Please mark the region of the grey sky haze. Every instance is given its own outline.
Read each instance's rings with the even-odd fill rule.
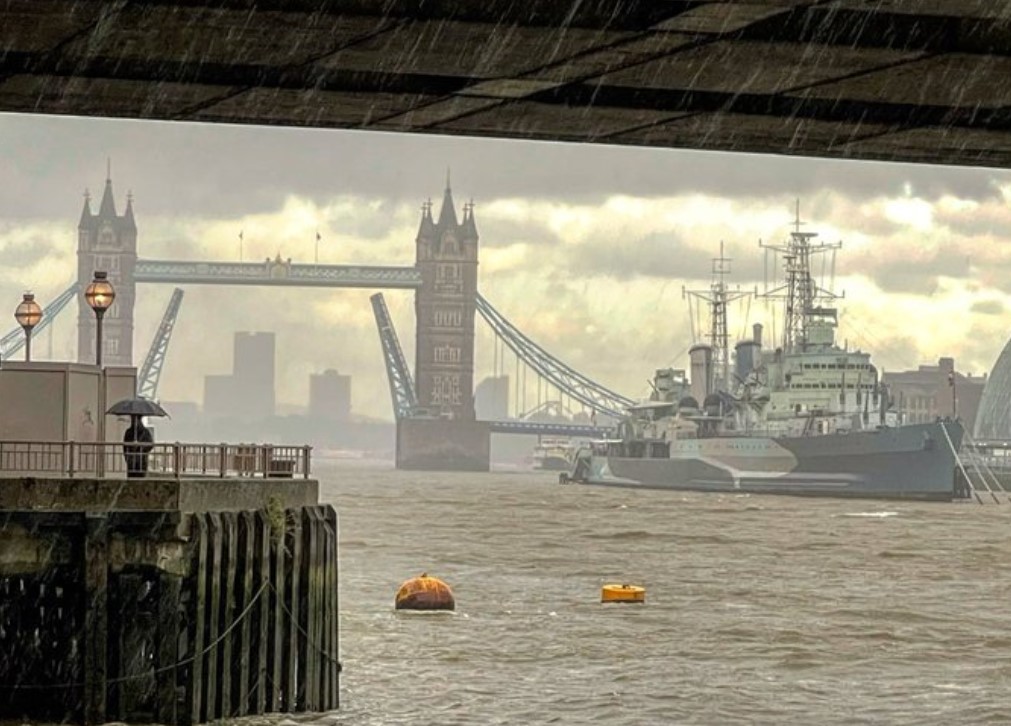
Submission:
[[[644,197],[694,193],[760,198],[774,195],[807,197],[815,190],[830,189],[857,200],[902,192],[906,185],[927,198],[950,194],[978,201],[998,194],[994,179],[1011,180],[1009,172],[952,167],[926,166],[599,145],[591,146],[477,138],[367,132],[39,116],[5,115],[0,118],[5,162],[0,172],[0,216],[48,218],[87,186],[96,187],[104,176],[105,156],[113,156],[114,178],[141,193],[147,213],[215,217],[259,212],[284,195],[294,194],[320,202],[338,194],[354,194],[412,203],[438,191],[447,166],[452,166],[459,187],[471,188],[482,199],[510,197],[588,201],[599,200],[618,193]],[[31,179],[46,179],[43,193]]]

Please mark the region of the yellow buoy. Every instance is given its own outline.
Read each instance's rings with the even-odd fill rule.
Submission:
[[[395,608],[399,610],[455,610],[455,602],[453,594],[449,586],[440,579],[428,576],[426,572],[419,576],[405,581],[397,591],[395,599]]]
[[[602,587],[601,594],[601,603],[613,602],[628,603],[645,603],[645,588],[639,586],[627,584],[606,584]]]

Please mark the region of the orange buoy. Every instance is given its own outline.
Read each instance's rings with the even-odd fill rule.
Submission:
[[[440,579],[428,576],[426,572],[419,576],[405,581],[397,591],[395,599],[395,609],[400,610],[455,610],[455,602],[453,594],[449,586]]]
[[[606,584],[602,587],[601,596],[601,603],[615,602],[624,603],[645,603],[645,588],[639,586],[627,584]]]

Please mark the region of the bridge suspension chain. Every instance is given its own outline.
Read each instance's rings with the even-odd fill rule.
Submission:
[[[632,400],[608,389],[579,373],[550,354],[520,331],[490,304],[479,292],[476,301],[477,310],[493,330],[526,365],[561,391],[595,411],[622,418],[628,407],[634,404]]]

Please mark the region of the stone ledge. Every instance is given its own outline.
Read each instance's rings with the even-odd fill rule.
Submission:
[[[132,479],[60,478],[48,477],[0,478],[0,511],[66,511],[89,512],[132,511],[164,511],[197,512],[254,510],[270,507],[292,508],[318,505],[318,479],[270,479],[195,477],[175,479],[154,478]]]

